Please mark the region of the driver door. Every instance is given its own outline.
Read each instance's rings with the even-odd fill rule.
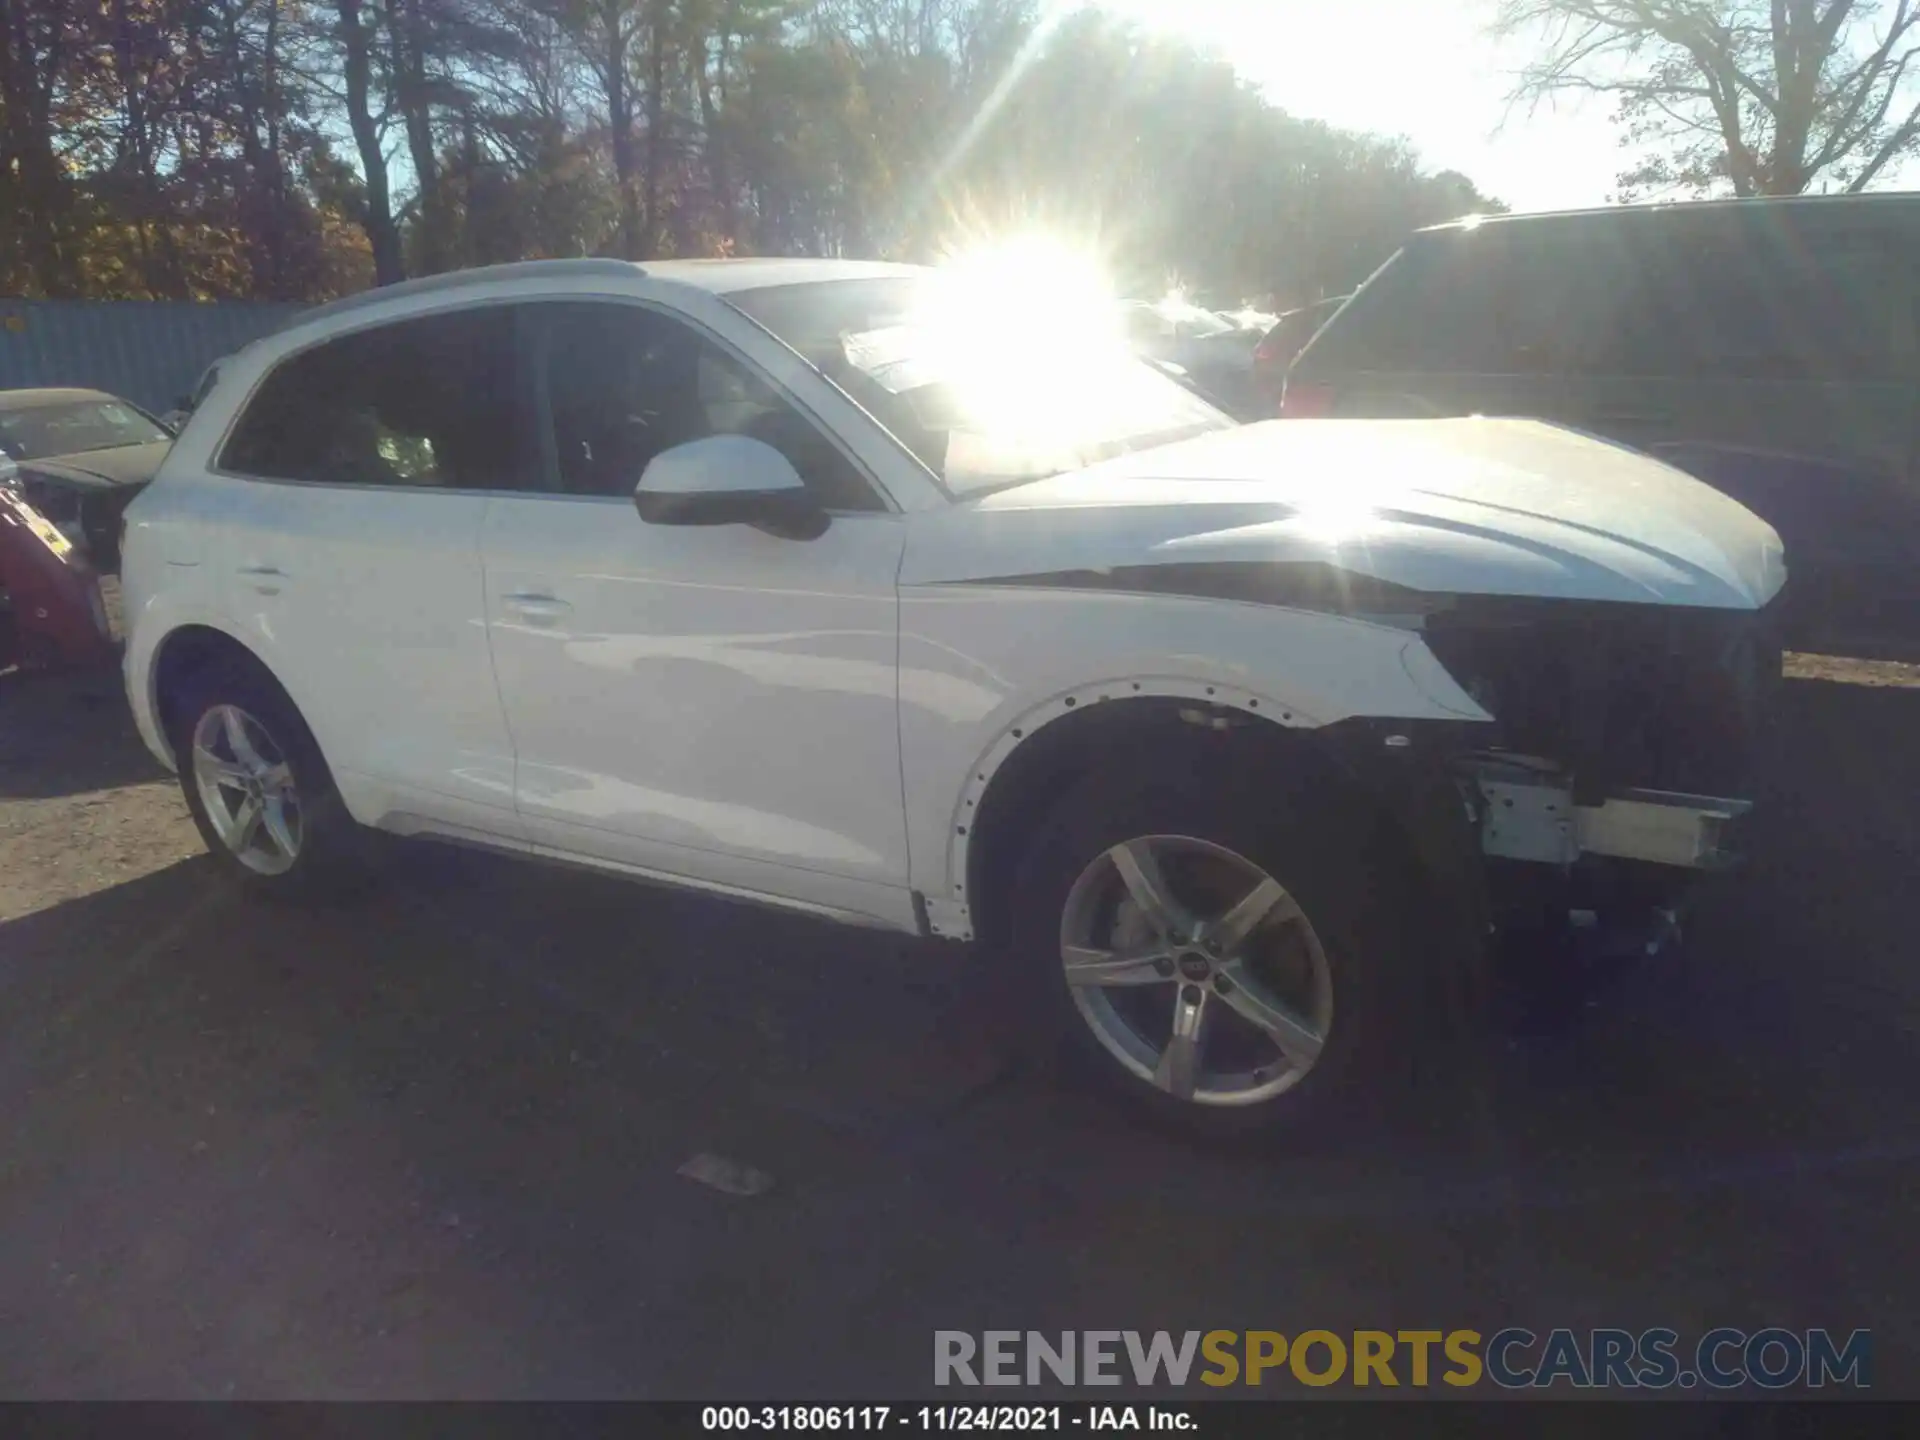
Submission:
[[[897,580],[904,525],[843,449],[739,356],[675,316],[630,302],[556,301],[529,307],[547,491],[494,498],[482,539],[489,638],[516,759],[515,801],[537,849],[803,906],[911,925],[897,718]],[[639,519],[632,493],[648,461],[672,446],[721,432],[754,435],[782,450],[833,516],[815,540],[783,539],[747,526],[652,525]]]

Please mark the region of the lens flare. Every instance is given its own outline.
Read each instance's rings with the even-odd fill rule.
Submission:
[[[1366,489],[1352,490],[1330,488],[1299,505],[1291,528],[1303,536],[1336,547],[1351,543],[1366,532],[1378,518],[1377,497]]]
[[[1118,307],[1104,269],[1096,257],[1046,236],[1022,236],[957,254],[945,263],[919,320],[940,370],[963,395],[966,406],[1011,446],[1030,451],[1108,429],[1137,403],[1141,377],[1122,334]]]
[[[1049,237],[1030,234],[958,253],[944,262],[930,301],[927,322],[953,335],[989,330],[1002,337],[1011,332],[1052,333],[1066,343],[1119,345],[1120,335],[1112,288],[1098,258]]]

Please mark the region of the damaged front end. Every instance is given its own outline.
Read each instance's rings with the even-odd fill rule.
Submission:
[[[1739,862],[1749,813],[1768,770],[1781,655],[1768,612],[1488,597],[1463,597],[1423,618],[1422,633],[1434,656],[1495,720],[1466,731],[1447,762],[1467,806],[1484,865],[1489,916],[1497,930],[1568,925],[1610,938],[1616,948],[1657,949],[1694,877]]]
[[[95,570],[62,533],[12,489],[0,488],[0,671],[16,664],[24,668],[81,668],[110,662],[115,640]]]

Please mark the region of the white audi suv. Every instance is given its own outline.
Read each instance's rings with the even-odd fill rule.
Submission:
[[[206,844],[240,883],[263,892],[318,897],[365,871],[368,828],[548,857],[861,924],[965,941],[1013,968],[1042,1029],[1123,1091],[1201,1129],[1305,1123],[1402,1081],[1427,1041],[1472,1010],[1492,945],[1548,916],[1629,934],[1737,853],[1778,661],[1766,620],[1786,572],[1775,533],[1731,500],[1644,455],[1543,423],[1498,419],[1233,423],[1110,337],[1023,325],[918,267],[799,259],[645,264],[585,259],[508,265],[402,284],[328,305],[226,360],[128,520],[124,565],[127,690],[146,744],[174,769]]]

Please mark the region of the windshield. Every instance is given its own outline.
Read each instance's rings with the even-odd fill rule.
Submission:
[[[1063,332],[1057,327],[958,323],[930,279],[883,279],[776,287],[729,296],[730,300],[794,348],[875,416],[957,495],[979,493],[1080,468],[1104,459],[1231,426],[1233,421],[1154,367],[1135,358],[1117,334]]]
[[[16,461],[143,444],[168,439],[168,434],[149,418],[125,402],[104,398],[50,403],[0,413],[0,449]]]

